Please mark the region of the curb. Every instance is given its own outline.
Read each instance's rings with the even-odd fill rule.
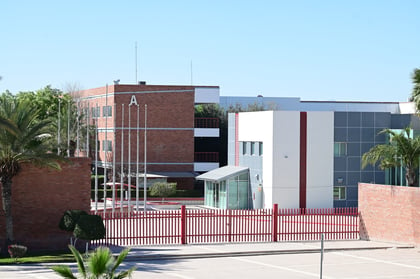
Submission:
[[[189,259],[210,258],[233,257],[242,257],[253,256],[272,255],[295,254],[299,254],[320,253],[320,249],[295,249],[293,250],[276,250],[254,251],[232,252],[205,253],[185,254],[172,255],[168,254],[147,255],[143,256],[135,255],[129,255],[125,260],[128,262],[132,262],[141,260],[144,261],[169,260],[182,259]],[[390,249],[409,249],[416,248],[413,246],[380,246],[376,247],[365,247],[343,248],[325,248],[323,252],[355,251]]]

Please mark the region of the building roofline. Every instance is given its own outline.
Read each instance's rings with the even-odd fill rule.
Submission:
[[[301,100],[301,103],[344,103],[361,104],[394,104],[407,103],[411,103],[409,102],[386,102],[368,101],[313,101],[307,100],[305,101]]]

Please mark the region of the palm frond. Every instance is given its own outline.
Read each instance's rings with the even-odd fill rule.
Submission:
[[[77,279],[72,272],[68,266],[54,266],[50,268],[64,278],[73,279]]]
[[[69,245],[69,249],[70,249],[77,263],[78,268],[79,272],[83,275],[84,278],[86,278],[86,270],[84,262],[82,257],[78,250],[73,246],[71,245]]]
[[[385,144],[381,144],[383,145],[377,145],[371,148],[369,151],[362,155],[362,168],[364,168],[368,165],[372,165],[375,166],[379,161],[379,167],[383,169],[398,165],[397,155],[397,151],[394,146]]]
[[[116,260],[114,265],[112,269],[112,272],[114,272],[127,256],[129,252],[129,249],[124,249],[119,255]]]
[[[126,278],[131,276],[132,272],[134,272],[136,269],[136,267],[133,267],[125,271],[123,271],[115,275],[113,278],[117,279],[121,279]]]
[[[98,277],[99,275],[108,273],[108,272],[111,268],[113,265],[114,261],[115,261],[109,248],[105,247],[99,247],[90,255],[88,263],[89,269],[92,274]]]

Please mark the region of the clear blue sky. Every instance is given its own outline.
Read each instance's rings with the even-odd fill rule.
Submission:
[[[420,0],[360,0],[344,1],[336,0],[304,1],[190,0],[131,0],[109,1],[103,0],[39,1],[2,0],[0,6],[1,11],[0,22],[1,33],[0,50],[0,93],[8,89],[13,93],[29,90],[33,91],[48,85],[65,90],[69,84],[85,89],[103,86],[119,78],[123,84],[135,83],[135,41],[138,45],[138,80],[145,80],[149,84],[191,84],[191,63],[193,85],[220,85],[222,96],[257,96],[300,97],[304,100],[379,101],[407,101],[412,88],[410,76],[413,69],[420,66]]]

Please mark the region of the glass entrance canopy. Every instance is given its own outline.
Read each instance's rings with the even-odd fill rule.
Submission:
[[[230,166],[226,166],[208,172],[196,177],[196,179],[205,181],[205,205],[208,206],[223,209],[250,209],[250,195],[249,172],[248,167]]]

